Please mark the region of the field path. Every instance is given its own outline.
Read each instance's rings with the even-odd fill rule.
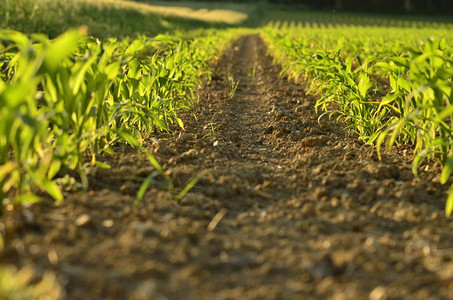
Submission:
[[[180,190],[198,172],[209,169],[210,173],[202,178],[180,204],[168,199],[172,194],[155,187],[165,182],[159,178],[137,206],[131,205],[139,186],[139,182],[154,170],[145,159],[130,149],[119,149],[116,156],[102,158],[113,166],[111,170],[92,169],[90,193],[67,190],[65,203],[57,206],[48,200],[33,206],[28,213],[32,217],[17,229],[8,249],[1,258],[2,262],[33,266],[38,272],[50,270],[56,273],[61,284],[65,286],[68,299],[400,299],[452,299],[453,289],[453,223],[442,215],[446,191],[427,167],[421,184],[414,180],[409,167],[410,152],[403,149],[384,155],[383,161],[378,161],[373,147],[364,145],[348,134],[333,120],[319,119],[313,108],[315,99],[306,95],[303,87],[279,76],[279,69],[267,55],[264,43],[258,35],[240,37],[222,56],[212,75],[212,81],[205,83],[199,92],[200,103],[195,112],[196,120],[190,114],[184,115],[186,130],[160,134],[148,146]],[[231,82],[239,82],[234,96],[230,98]]]

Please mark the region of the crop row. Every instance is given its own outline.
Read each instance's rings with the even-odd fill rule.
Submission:
[[[363,16],[343,14],[306,12],[305,13],[297,12],[293,15],[287,13],[279,19],[277,18],[274,20],[284,20],[279,22],[281,27],[291,27],[298,24],[308,27],[319,28],[340,27],[344,26],[371,27],[384,29],[387,28],[417,28],[422,30],[427,28],[434,29],[432,28],[439,29],[450,30],[453,26],[450,22],[434,22],[430,19],[426,19],[413,17],[398,17],[386,18],[381,16],[377,17],[369,16],[367,17]],[[274,18],[278,16],[274,14]]]
[[[389,148],[396,143],[414,144],[413,174],[418,177],[417,172],[424,159],[437,159],[442,165],[441,182],[446,183],[450,177],[453,167],[453,97],[452,93],[453,63],[453,41],[446,38],[448,32],[442,29],[428,28],[422,30],[387,28],[346,26],[318,29],[299,26],[282,26],[278,23],[273,23],[264,28],[263,35],[269,46],[270,52],[283,67],[283,72],[296,80],[301,77],[310,82],[310,92],[321,95],[315,107],[323,109],[329,116],[338,115],[347,120],[350,128],[354,129],[367,143],[376,144],[379,156],[382,144],[386,144]],[[446,207],[446,214],[450,215],[453,209],[453,185],[451,185]]]
[[[175,122],[183,126],[177,114],[182,109],[191,109],[196,101],[195,90],[204,75],[208,73],[210,64],[234,35],[235,31],[224,31],[215,35],[207,31],[203,37],[187,41],[164,35],[159,35],[153,38],[142,37],[122,40],[111,39],[105,42],[86,36],[83,29],[68,31],[52,41],[42,35],[36,34],[29,37],[19,32],[4,30],[0,31],[0,197],[5,205],[6,201],[24,202],[37,200],[35,188],[42,190],[57,200],[62,200],[62,194],[53,179],[64,174],[70,169],[79,172],[84,188],[88,185],[85,169],[89,164],[105,168],[109,166],[96,160],[96,155],[103,152],[112,153],[112,145],[125,142],[137,148],[157,130],[167,130],[169,123]]]

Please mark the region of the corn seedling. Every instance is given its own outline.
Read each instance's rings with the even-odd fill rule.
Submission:
[[[232,99],[233,99],[237,89],[240,81],[235,81],[233,75],[229,74],[228,73],[229,90],[229,98]]]
[[[257,64],[257,63],[256,61],[252,69],[251,73],[248,74],[249,77],[253,79],[254,77],[255,79]]]
[[[210,123],[210,132],[206,134],[202,137],[203,139],[208,138],[215,139],[215,132],[213,123]]]
[[[65,175],[64,170],[73,170],[79,173],[83,190],[87,190],[89,185],[86,169],[92,166],[110,169],[107,164],[97,161],[96,156],[102,152],[113,153],[112,146],[116,144],[128,145],[140,149],[142,142],[159,130],[168,130],[169,124],[176,122],[180,127],[184,126],[178,115],[179,110],[190,110],[195,104],[195,91],[203,76],[209,72],[209,64],[237,33],[237,30],[226,31],[219,35],[209,35],[188,41],[165,35],[148,38],[143,36],[121,40],[113,39],[103,42],[87,36],[85,27],[68,31],[51,40],[41,35],[28,36],[19,32],[10,30],[0,30],[0,195],[3,204],[38,201],[34,191],[39,188],[58,201],[64,200],[56,179]]]
[[[452,94],[451,82],[453,77],[452,66],[453,47],[450,40],[441,37],[447,33],[445,28],[431,28],[423,30],[369,27],[345,26],[338,28],[312,28],[308,30],[300,26],[279,27],[279,24],[271,24],[263,30],[263,35],[268,44],[271,53],[283,68],[282,73],[293,79],[304,78],[310,82],[310,93],[317,93],[320,97],[316,104],[316,109],[324,110],[327,115],[338,115],[348,121],[348,128],[355,130],[364,141],[376,144],[379,157],[381,146],[385,143],[388,148],[397,143],[410,143],[414,145],[413,173],[417,177],[419,165],[426,159],[436,159],[442,164],[441,183],[447,183],[453,170],[453,109],[451,104]],[[449,216],[453,210],[453,184],[447,200],[445,213]],[[382,92],[377,88],[382,81],[388,81],[391,90]],[[385,40],[377,37],[385,35]]]
[[[146,192],[150,185],[153,181],[155,177],[160,175],[165,180],[166,184],[165,189],[171,193],[176,195],[172,198],[178,202],[179,202],[183,199],[186,194],[191,190],[202,177],[209,173],[209,170],[202,171],[190,180],[184,187],[181,191],[177,192],[176,193],[172,179],[167,175],[165,171],[152,154],[147,151],[142,149],[148,160],[155,169],[155,171],[153,172],[144,179],[137,193],[136,197],[134,201],[134,205],[137,205],[143,198]]]

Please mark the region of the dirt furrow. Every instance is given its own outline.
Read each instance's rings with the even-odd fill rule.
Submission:
[[[383,161],[378,161],[374,147],[363,145],[333,120],[319,119],[314,110],[314,99],[306,95],[303,87],[279,76],[279,69],[266,54],[266,47],[258,35],[240,37],[223,55],[208,82],[199,91],[199,106],[193,115],[183,116],[187,130],[157,136],[148,147],[164,167],[176,186],[175,192],[166,192],[158,187],[166,182],[158,177],[141,202],[135,207],[132,203],[141,181],[155,170],[141,156],[129,149],[118,149],[118,156],[102,158],[113,166],[111,170],[92,169],[90,193],[86,194],[69,185],[65,201],[61,206],[47,200],[28,209],[29,217],[17,231],[1,258],[1,262],[33,266],[38,273],[49,269],[57,274],[70,299],[403,299],[447,299],[453,296],[453,223],[443,216],[443,201],[447,192],[427,166],[421,183],[414,180],[409,167],[410,153],[402,149],[384,155]],[[169,199],[196,174],[207,169],[211,170],[179,204]],[[238,82],[237,89],[231,97],[231,86]]]

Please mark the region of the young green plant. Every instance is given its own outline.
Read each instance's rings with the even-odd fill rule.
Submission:
[[[229,74],[228,73],[229,90],[229,98],[232,99],[233,99],[237,89],[240,81],[235,81],[233,75]]]

